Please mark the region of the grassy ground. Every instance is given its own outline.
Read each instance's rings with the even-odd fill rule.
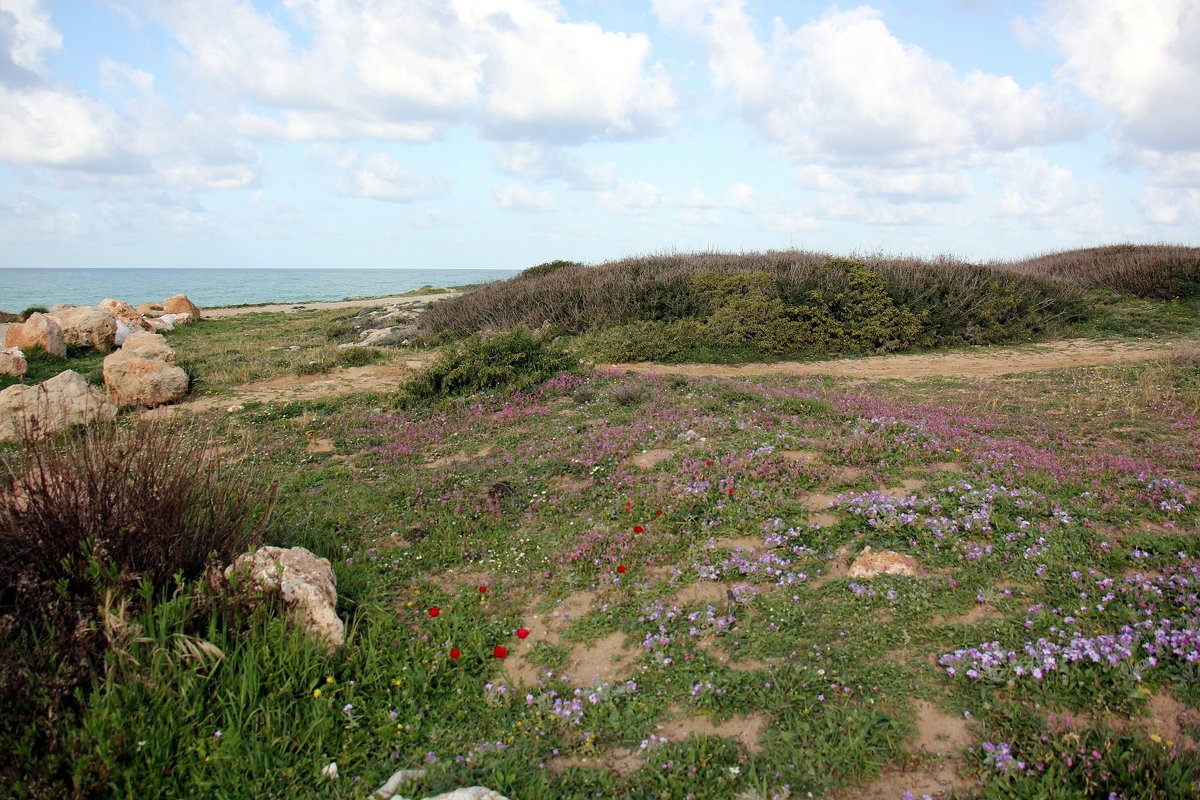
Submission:
[[[306,546],[333,561],[349,643],[331,655],[265,612],[221,613],[188,634],[218,647],[222,657],[189,655],[176,642],[200,600],[189,586],[164,594],[118,628],[129,632],[77,715],[61,722],[68,751],[47,755],[18,740],[14,757],[87,795],[363,797],[400,767],[425,767],[408,797],[480,783],[516,798],[607,797],[1027,797],[1170,797],[1195,795],[1200,777],[1197,606],[1200,461],[1200,366],[1180,360],[975,381],[933,380],[905,384],[816,379],[744,381],[661,379],[609,374],[557,378],[531,394],[485,396],[397,411],[390,396],[352,396],[302,404],[252,406],[200,420],[221,445],[248,447],[281,487],[272,543]],[[180,355],[218,388],[237,378],[235,363],[257,378],[297,366],[262,345],[285,340],[317,353],[332,317],[314,313],[205,324],[171,338]],[[911,556],[919,577],[851,578],[848,569],[866,545]],[[336,781],[321,773],[336,761]]]

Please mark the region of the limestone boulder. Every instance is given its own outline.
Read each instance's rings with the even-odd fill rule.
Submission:
[[[183,312],[169,315],[173,317],[173,322],[176,327],[192,323],[195,319],[190,313]]]
[[[45,314],[35,312],[22,324],[14,324],[6,331],[4,347],[17,347],[25,351],[34,346],[41,346],[49,355],[66,359],[66,352],[62,329],[53,318]]]
[[[344,624],[336,613],[336,578],[327,559],[317,557],[307,549],[265,546],[252,553],[247,553],[237,557],[225,571],[226,580],[248,579],[258,592],[278,595],[286,607],[301,623],[309,633],[324,640],[332,650],[345,642]]]
[[[167,343],[163,336],[157,333],[134,331],[124,341],[121,347],[123,351],[134,353],[150,358],[154,358],[173,365],[176,360],[175,352]]]
[[[68,303],[59,303],[51,306],[48,313],[53,316],[62,311],[77,308],[76,305]]]
[[[164,310],[160,304],[150,303],[142,303],[135,308],[135,312],[143,317],[152,316],[156,316],[162,314]]]
[[[103,374],[110,400],[117,405],[153,407],[175,402],[187,395],[189,379],[185,371],[158,357],[122,347],[104,358]]]
[[[20,348],[13,347],[0,349],[0,374],[3,374],[20,377],[25,375],[27,371],[27,363],[23,353]]]
[[[65,345],[89,347],[101,352],[109,352],[113,349],[117,332],[117,320],[111,313],[90,307],[72,307],[56,311],[52,311],[50,315],[59,325],[62,330]]]
[[[910,556],[893,551],[875,551],[867,545],[849,568],[847,575],[851,578],[871,579],[882,575],[918,577],[923,574],[919,563]]]
[[[174,315],[167,314],[160,317],[155,317],[147,318],[147,320],[155,331],[160,333],[172,330],[174,329]]]
[[[190,314],[193,320],[198,320],[202,317],[201,310],[188,299],[186,295],[180,294],[166,298],[163,302],[162,306],[166,313],[185,313]]]
[[[97,419],[110,419],[116,415],[116,407],[107,400],[102,392],[88,384],[82,376],[71,370],[67,370],[36,386],[13,386],[0,392],[0,441],[39,436],[57,432],[77,424],[87,424]]]

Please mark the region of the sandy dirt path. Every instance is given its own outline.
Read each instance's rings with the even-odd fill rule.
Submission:
[[[974,351],[920,355],[898,355],[814,362],[783,362],[740,365],[696,364],[671,365],[648,363],[598,365],[600,369],[655,375],[676,375],[725,378],[828,375],[864,379],[890,379],[913,380],[932,377],[993,376],[1083,366],[1103,365],[1153,359],[1182,354],[1200,354],[1200,343],[1188,340],[1177,342],[1111,342],[1092,340],[1067,340],[1020,348],[980,348]],[[149,416],[170,415],[179,411],[197,412],[229,408],[251,402],[267,403],[311,400],[351,393],[390,392],[436,356],[432,353],[414,353],[401,363],[336,369],[324,374],[301,376],[283,376],[239,387],[230,394],[204,397],[146,412]]]
[[[1082,366],[1101,365],[1166,357],[1177,354],[1200,351],[1197,342],[1116,342],[1080,339],[1052,342],[1019,348],[981,347],[975,350],[933,354],[895,355],[813,362],[790,361],[741,365],[636,363],[604,365],[608,369],[654,375],[679,375],[697,377],[816,376],[825,375],[870,379],[889,379],[912,380],[931,377],[951,377],[992,376]]]
[[[319,301],[304,303],[259,305],[202,309],[203,316],[207,318],[220,318],[252,313],[273,313],[306,310],[354,308],[361,307],[377,307],[394,305],[407,306],[417,306],[446,299],[460,293],[454,290],[422,295],[400,295],[366,299],[334,301]]]

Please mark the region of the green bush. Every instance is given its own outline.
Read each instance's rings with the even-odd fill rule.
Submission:
[[[490,389],[526,390],[562,372],[576,372],[580,366],[576,357],[541,336],[536,336],[523,326],[509,332],[488,337],[475,335],[461,344],[451,345],[439,358],[406,384],[403,389],[408,398],[418,400],[467,395]]]
[[[33,313],[40,313],[44,314],[48,313],[48,309],[43,306],[32,306],[24,309],[19,313],[19,319],[23,322],[27,320]]]
[[[544,276],[557,271],[568,268],[575,268],[585,266],[578,262],[566,260],[553,260],[555,261],[545,262],[528,268],[524,270],[515,277],[520,278],[534,278]]]

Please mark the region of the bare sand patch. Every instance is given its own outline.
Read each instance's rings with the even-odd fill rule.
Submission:
[[[336,448],[334,443],[331,439],[321,438],[314,438],[309,441],[306,447],[306,452],[310,454],[329,454],[335,452]]]
[[[917,715],[917,738],[916,743],[917,749],[933,755],[946,756],[956,755],[974,741],[966,722],[962,717],[948,714],[932,703],[919,699],[916,703]]]
[[[1181,702],[1172,695],[1161,691],[1150,697],[1147,706],[1149,717],[1144,724],[1149,733],[1160,735],[1164,740],[1173,742],[1183,749],[1194,750],[1200,749],[1200,743],[1185,732],[1184,726],[1200,726],[1200,713]]]
[[[682,740],[690,735],[723,737],[737,740],[751,753],[761,752],[760,738],[768,723],[768,719],[764,714],[758,713],[731,717],[720,722],[716,722],[709,716],[694,715],[682,716],[686,713],[676,707],[674,717],[656,727],[660,735],[665,737],[671,742]]]
[[[947,616],[940,614],[934,616],[930,623],[936,626],[951,625],[974,625],[986,621],[1003,619],[1003,614],[993,606],[982,602],[963,615],[957,616]]]
[[[763,547],[764,543],[762,537],[747,537],[718,537],[712,540],[712,547],[719,548],[740,549],[750,551],[754,551]]]
[[[638,653],[629,646],[625,633],[613,632],[594,642],[573,646],[568,664],[562,677],[575,685],[591,686],[601,683],[613,683],[626,680],[632,674]]]
[[[1162,358],[1188,351],[1187,346],[1168,342],[1112,342],[1082,339],[1043,343],[1025,348],[983,347],[961,352],[850,358],[819,362],[799,362],[793,361],[736,365],[710,364],[666,364],[646,363],[605,365],[605,369],[636,372],[641,374],[736,378],[783,376],[810,376],[827,375],[863,379],[891,379],[910,380],[933,377],[967,377],[999,375]]]
[[[444,456],[434,460],[425,462],[423,466],[428,469],[436,469],[457,464],[468,463],[489,456],[494,450],[489,446],[485,446],[474,453],[470,453],[465,451],[461,451]]]
[[[975,781],[958,774],[958,764],[945,762],[935,764],[919,763],[910,768],[887,769],[875,780],[835,792],[829,796],[834,800],[896,800],[910,791],[915,798],[927,795],[940,799],[954,795],[975,785]]]
[[[645,764],[645,754],[640,751],[636,751],[623,748],[611,748],[594,757],[567,757],[555,758],[547,764],[547,769],[554,774],[560,774],[570,768],[583,768],[604,769],[622,776],[630,775]]]
[[[633,456],[629,459],[630,463],[644,470],[650,470],[659,464],[672,458],[674,454],[673,451],[665,449],[654,449],[647,450]]]
[[[781,450],[775,452],[781,457],[787,460],[797,463],[810,465],[820,463],[821,459],[820,453],[810,450]]]
[[[728,602],[731,589],[727,584],[721,582],[702,579],[690,584],[674,594],[670,600],[682,606],[701,604],[710,604],[716,606],[723,606]]]
[[[593,486],[593,481],[590,479],[579,479],[566,475],[561,475],[549,479],[549,487],[557,491],[564,491],[572,493],[579,493]]]
[[[906,497],[915,493],[919,490],[923,489],[926,483],[924,479],[911,478],[902,480],[899,484],[883,489],[882,493],[891,497]]]

